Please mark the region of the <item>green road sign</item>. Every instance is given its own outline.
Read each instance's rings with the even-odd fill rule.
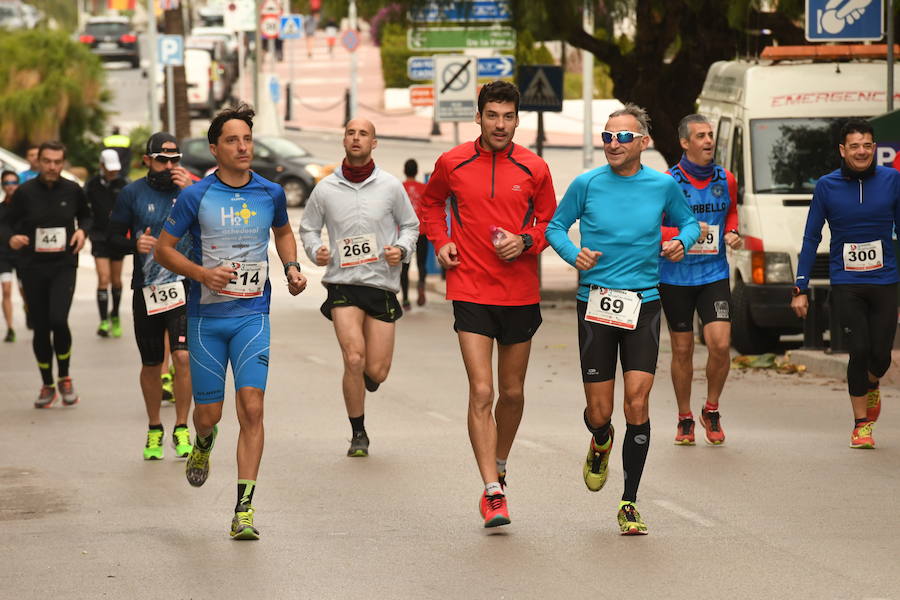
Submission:
[[[516,37],[514,29],[510,27],[438,27],[409,29],[407,33],[409,50],[460,50],[480,48],[493,49],[514,49]]]

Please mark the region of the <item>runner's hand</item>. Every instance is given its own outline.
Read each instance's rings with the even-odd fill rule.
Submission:
[[[148,254],[153,250],[158,239],[150,234],[151,229],[148,226],[145,231],[140,235],[136,241],[136,249],[139,254]]]
[[[78,254],[84,245],[86,236],[84,230],[78,228],[73,234],[69,242],[69,246],[72,247],[72,254]]]
[[[731,232],[728,232],[723,236],[724,240],[729,247],[734,250],[738,250],[742,248],[743,244],[743,239],[741,236]]]
[[[707,235],[709,231],[709,225],[708,223],[703,221],[699,221],[698,223],[700,227],[701,231],[700,237],[701,239],[707,236]]]
[[[230,266],[220,265],[213,268],[208,268],[204,269],[201,283],[212,291],[217,293],[221,291],[232,279],[236,277],[236,273]]]
[[[593,251],[587,248],[582,248],[577,257],[576,258],[575,265],[576,269],[583,271],[589,270],[596,265],[600,256],[602,256],[602,252],[598,251]]]
[[[798,317],[805,319],[808,311],[809,304],[807,295],[801,294],[791,299],[791,308]]]
[[[18,250],[26,246],[30,243],[30,238],[26,235],[21,234],[17,234],[10,237],[9,242],[9,246],[14,250]]]
[[[322,245],[316,252],[315,258],[317,266],[325,266],[329,263],[330,259],[330,252],[327,246]]]
[[[503,239],[495,248],[498,257],[505,261],[512,261],[524,252],[524,242],[521,236],[512,233],[502,228],[497,228],[504,233]]]
[[[390,266],[394,266],[398,265],[401,261],[402,257],[402,253],[400,248],[396,246],[384,246],[384,256],[386,261]]]
[[[437,255],[437,259],[441,267],[445,269],[451,269],[457,267],[460,263],[455,243],[449,242],[440,248]]]
[[[292,267],[287,274],[288,280],[288,288],[290,293],[295,296],[305,290],[307,283],[307,278],[294,267]]]
[[[681,241],[677,239],[673,239],[662,243],[662,250],[659,256],[662,256],[673,262],[681,261],[684,257],[684,246]]]
[[[178,166],[171,169],[171,176],[172,180],[178,187],[182,189],[191,185],[193,181],[188,172],[185,168]]]

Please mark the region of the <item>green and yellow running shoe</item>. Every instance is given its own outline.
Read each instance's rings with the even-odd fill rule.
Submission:
[[[232,521],[230,534],[232,539],[241,540],[257,540],[260,538],[258,529],[254,527],[253,520],[255,511],[253,507],[249,505],[241,505],[235,514]]]
[[[162,400],[171,403],[175,402],[173,383],[173,378],[171,374],[167,373],[161,376],[162,393]]]
[[[110,322],[110,334],[115,338],[120,338],[122,335],[122,331],[120,319],[119,317],[111,317]]]
[[[110,326],[110,322],[107,320],[101,320],[97,330],[97,335],[101,337],[109,337]]]
[[[622,501],[620,505],[617,518],[620,529],[622,535],[647,535],[649,530],[643,521],[633,502]]]
[[[604,486],[607,480],[609,459],[613,443],[614,433],[614,428],[610,424],[609,438],[606,449],[597,448],[593,437],[590,438],[589,449],[586,460],[583,466],[583,474],[585,483],[588,489],[593,492],[600,491]]]
[[[188,428],[184,427],[174,429],[172,444],[176,451],[176,456],[179,458],[186,458],[192,451],[193,447],[190,441],[190,433]]]
[[[187,480],[192,486],[199,487],[203,485],[208,477],[210,466],[210,456],[217,434],[217,426],[214,426],[210,439],[209,448],[204,450],[200,446],[196,440],[186,462],[186,467],[185,471]]]
[[[147,433],[147,441],[143,453],[144,460],[159,460],[163,459],[164,453],[162,442],[164,437],[164,432],[161,430],[153,429],[149,429]]]

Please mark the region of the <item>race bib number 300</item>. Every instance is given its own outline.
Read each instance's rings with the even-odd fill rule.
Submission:
[[[692,246],[688,252],[689,255],[715,255],[719,253],[719,225],[708,225],[708,230],[705,236],[701,235],[697,242]]]
[[[52,227],[48,228],[37,228],[35,239],[35,252],[61,252],[65,250],[66,246],[66,232],[65,227]]]
[[[641,298],[638,293],[626,290],[616,290],[605,288],[591,288],[586,313],[584,319],[588,321],[612,326],[633,331],[637,326],[641,305]]]
[[[142,288],[146,309],[148,315],[153,315],[168,311],[181,306],[185,305],[184,287],[181,282],[172,282],[164,284],[146,286]]]
[[[224,263],[230,266],[235,273],[235,277],[226,285],[220,293],[220,295],[228,296],[238,298],[250,298],[262,296],[265,283],[267,279],[267,262],[236,262]]]
[[[364,234],[341,239],[339,244],[340,262],[340,268],[352,267],[376,261],[378,260],[376,238],[374,234]]]
[[[843,252],[844,270],[858,272],[875,270],[883,268],[883,250],[881,240],[876,240],[871,242],[859,243],[845,243],[843,247]]]

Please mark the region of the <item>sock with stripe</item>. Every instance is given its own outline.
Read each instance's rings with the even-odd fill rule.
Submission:
[[[237,512],[243,507],[251,505],[256,482],[255,480],[249,480],[239,479],[237,483],[237,503],[234,511]]]
[[[106,289],[98,289],[96,292],[96,296],[98,307],[100,317],[101,321],[108,319],[108,308],[109,294]]]

